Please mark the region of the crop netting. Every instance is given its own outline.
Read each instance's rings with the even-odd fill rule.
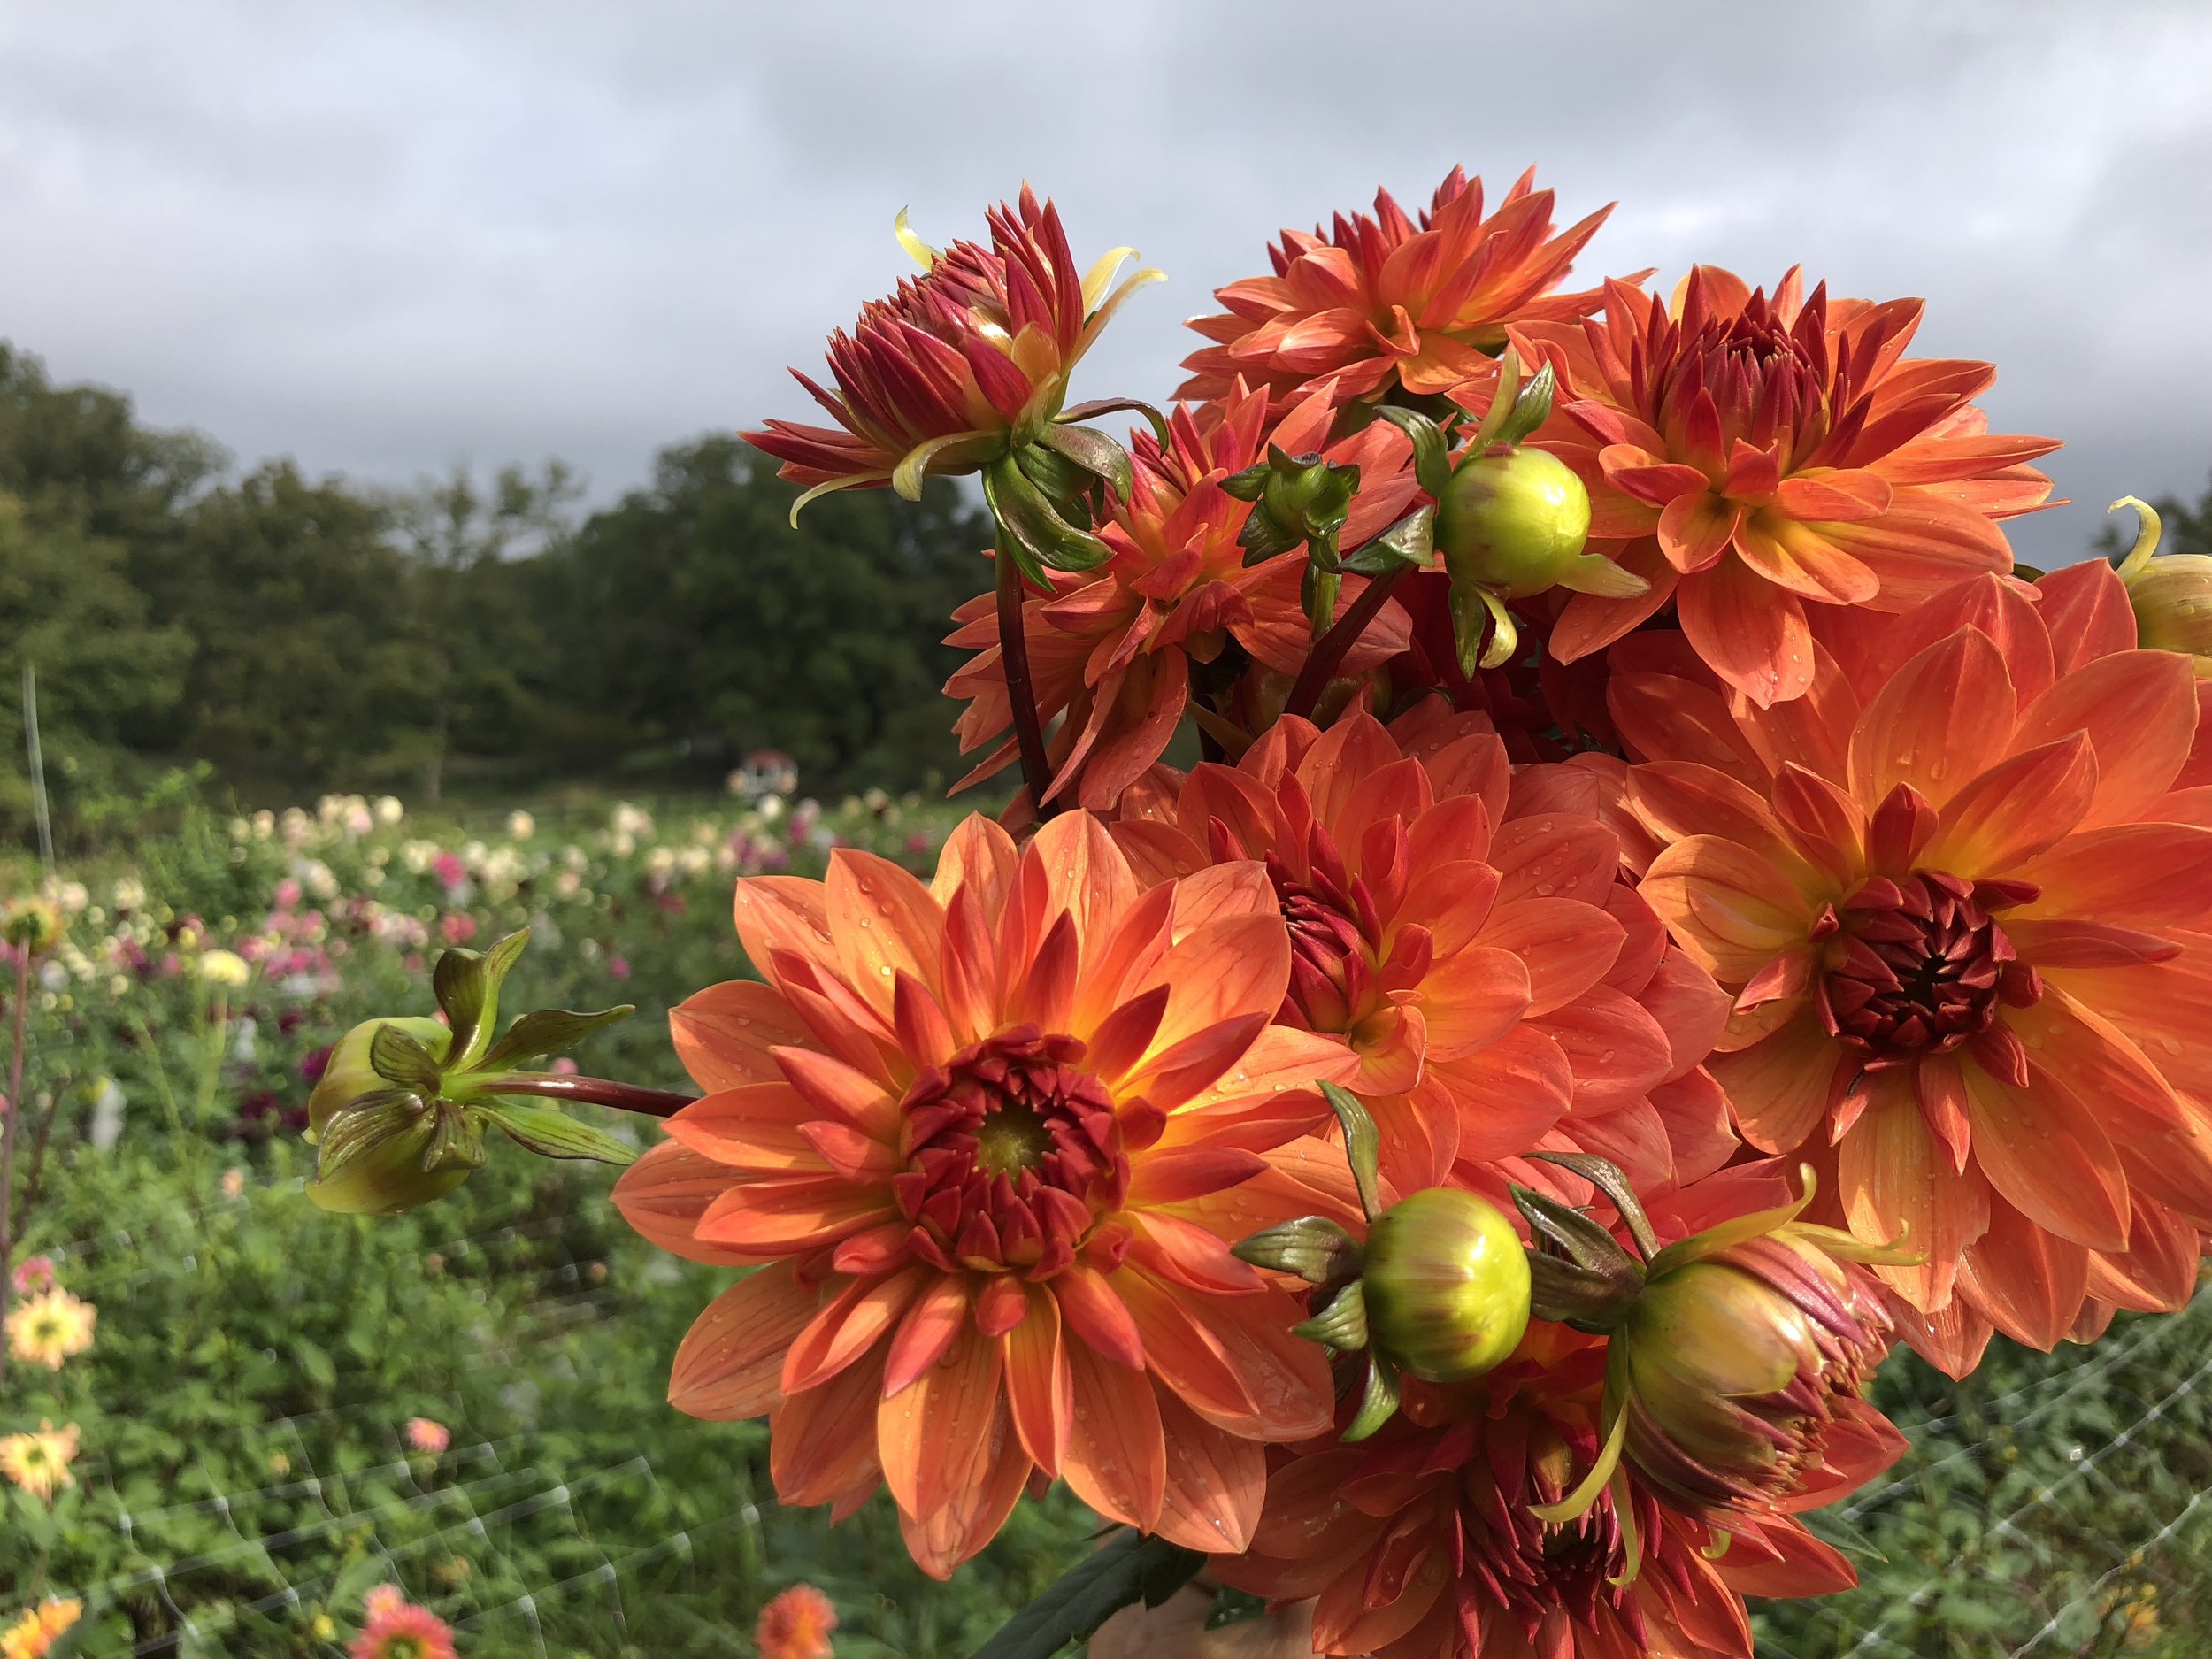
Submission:
[[[301,1643],[266,1651],[338,1653],[349,1631],[319,1644],[308,1637],[313,1614],[376,1582],[393,1582],[448,1611],[465,1655],[549,1659],[649,1652],[633,1638],[641,1610],[695,1600],[703,1612],[729,1604],[713,1593],[717,1575],[761,1576],[768,1497],[724,1468],[703,1502],[694,1471],[669,1454],[584,1456],[568,1436],[529,1427],[535,1391],[577,1362],[572,1335],[619,1318],[624,1293],[600,1260],[577,1254],[573,1211],[447,1240],[436,1250],[447,1271],[529,1288],[469,1357],[472,1380],[493,1383],[503,1408],[499,1426],[472,1423],[458,1394],[443,1402],[451,1446],[436,1457],[410,1448],[404,1425],[423,1402],[349,1389],[369,1366],[335,1364],[324,1389],[337,1405],[241,1429],[250,1452],[267,1479],[243,1490],[210,1477],[214,1457],[181,1469],[163,1490],[122,1490],[94,1447],[78,1463],[85,1524],[113,1526],[127,1540],[132,1564],[107,1582],[64,1586],[153,1610],[160,1630],[127,1652],[191,1655],[265,1651],[239,1632],[283,1626]],[[2177,1316],[2124,1317],[2100,1344],[2037,1356],[1999,1343],[1974,1378],[1955,1385],[1900,1355],[1877,1386],[1912,1446],[1894,1471],[1812,1522],[1858,1565],[1862,1586],[1837,1596],[1758,1609],[1760,1659],[1928,1659],[1929,1655],[2200,1655],[2212,1643],[2212,1290]],[[195,1266],[192,1229],[180,1221],[81,1240],[50,1252],[73,1288],[93,1301],[122,1302]],[[911,1637],[868,1646],[932,1655],[955,1650],[951,1632],[905,1625]],[[664,1355],[610,1343],[588,1351],[637,1366],[662,1366]],[[830,1583],[852,1563],[825,1559],[812,1576]],[[746,1651],[739,1632],[716,1640],[702,1651]],[[810,1571],[786,1558],[780,1576]]]

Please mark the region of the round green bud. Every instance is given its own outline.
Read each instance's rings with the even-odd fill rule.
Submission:
[[[438,1020],[423,1017],[402,1017],[367,1021],[353,1028],[334,1047],[324,1071],[310,1096],[308,1138],[312,1144],[334,1114],[364,1094],[391,1088],[394,1085],[375,1071],[370,1060],[370,1047],[380,1027],[392,1025],[419,1041],[434,1056],[442,1059],[451,1039],[449,1030]]]
[[[1584,550],[1592,516],[1587,492],[1580,479],[1557,457],[1540,449],[1517,448],[1465,458],[1455,468],[1438,508],[1433,536],[1455,582],[1486,586],[1509,598],[1527,597],[1555,587]]]
[[[311,1202],[326,1211],[342,1214],[397,1215],[447,1195],[466,1180],[481,1162],[449,1156],[434,1169],[424,1168],[437,1139],[440,1114],[459,1109],[436,1105],[416,1111],[349,1159],[329,1177],[309,1181],[303,1189]]]
[[[1518,1347],[1531,1314],[1531,1277],[1524,1247],[1510,1221],[1494,1206],[1473,1194],[1445,1187],[1417,1192],[1391,1207],[1371,1224],[1361,1283],[1371,1340],[1378,1349],[1417,1378],[1440,1384],[1466,1380],[1495,1368]]]

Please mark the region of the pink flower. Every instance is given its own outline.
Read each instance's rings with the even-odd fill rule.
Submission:
[[[220,1188],[225,1200],[234,1201],[243,1195],[245,1179],[242,1170],[234,1167],[227,1171],[222,1178]]]
[[[16,1266],[12,1275],[12,1285],[18,1294],[27,1295],[40,1294],[53,1287],[56,1279],[55,1268],[51,1258],[44,1255],[36,1255],[27,1257]]]
[[[607,958],[607,970],[611,977],[618,981],[626,980],[631,976],[631,966],[625,956],[614,955]]]
[[[408,1602],[400,1589],[388,1584],[373,1589],[364,1601],[367,1622],[349,1649],[353,1659],[457,1659],[450,1629],[444,1622],[425,1608]]]
[[[279,911],[288,911],[297,905],[303,895],[301,885],[296,879],[287,878],[278,883],[273,891],[273,902]]]
[[[417,1452],[434,1455],[442,1455],[449,1448],[451,1436],[449,1430],[438,1423],[426,1417],[416,1417],[407,1423],[405,1432],[409,1446]]]
[[[440,932],[448,945],[457,946],[465,944],[477,934],[478,927],[474,918],[465,912],[456,911],[448,913],[441,918]]]
[[[932,844],[929,837],[926,833],[917,831],[908,835],[905,845],[909,853],[918,855],[929,852]]]
[[[449,849],[437,854],[432,862],[432,870],[442,885],[449,890],[461,886],[467,879],[466,868],[461,858]]]
[[[571,1076],[577,1075],[580,1069],[577,1062],[569,1056],[560,1056],[552,1061],[549,1069],[554,1075]]]

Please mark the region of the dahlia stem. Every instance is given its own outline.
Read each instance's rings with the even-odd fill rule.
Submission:
[[[1284,714],[1309,718],[1348,651],[1390,597],[1391,593],[1410,567],[1401,565],[1384,574],[1369,578],[1358,598],[1315,644],[1286,704]]]
[[[588,1077],[545,1073],[511,1073],[468,1079],[472,1093],[499,1095],[521,1094],[584,1102],[664,1119],[693,1103],[697,1096]]]
[[[4,1118],[0,1119],[0,1325],[4,1325],[12,1290],[12,1169],[17,1125],[20,1114],[25,1054],[26,1018],[32,948],[27,941],[20,948],[12,1020],[12,1047]],[[5,1379],[6,1345],[0,1341],[0,1382]]]
[[[1002,550],[996,555],[996,610],[1001,649],[1022,770],[1035,815],[1041,823],[1060,809],[1045,799],[1051,775],[1030,672],[1023,612],[1023,580],[1017,560]],[[999,534],[1002,545],[1009,537],[1003,528]]]

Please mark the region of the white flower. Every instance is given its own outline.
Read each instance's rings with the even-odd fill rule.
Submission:
[[[773,823],[781,817],[785,810],[785,802],[780,795],[770,795],[759,801],[757,810],[759,816],[764,822]]]
[[[396,826],[405,814],[403,803],[395,796],[387,795],[380,797],[374,805],[373,814],[377,823],[386,827]]]
[[[653,828],[653,820],[649,813],[629,803],[625,802],[617,803],[611,819],[611,825],[617,834],[634,838],[650,835]]]
[[[250,822],[252,833],[257,839],[267,839],[273,831],[276,820],[274,815],[265,808],[253,813]]]
[[[312,820],[299,808],[288,808],[277,821],[280,835],[288,847],[296,847],[307,840],[313,827]]]
[[[146,892],[142,883],[137,877],[124,877],[115,882],[112,895],[114,905],[118,911],[134,911],[143,909],[146,903]]]
[[[507,833],[514,841],[527,841],[535,833],[535,819],[528,810],[518,809],[511,812],[507,819]]]
[[[93,1102],[93,1115],[88,1137],[95,1149],[104,1154],[111,1150],[120,1138],[127,1100],[124,1094],[111,1078],[103,1078]]]

